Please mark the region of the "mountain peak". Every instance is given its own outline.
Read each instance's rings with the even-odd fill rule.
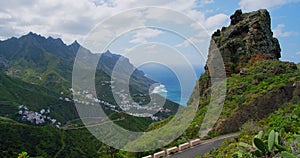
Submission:
[[[29,32],[29,33],[20,37],[19,39],[46,39],[46,38],[38,34],[31,32]]]
[[[105,54],[113,54],[109,51],[111,50],[107,50],[107,51],[103,53]]]
[[[248,13],[242,13],[242,10],[238,10],[230,17],[231,21],[230,25],[228,27],[224,27],[220,30],[218,29],[212,36],[211,43],[209,49],[209,54],[208,58],[213,58],[216,47],[218,49],[223,59],[227,76],[229,76],[233,73],[237,73],[240,72],[240,69],[251,65],[258,60],[277,60],[281,57],[280,53],[281,51],[279,43],[277,39],[273,37],[273,33],[271,29],[271,19],[268,11],[264,9],[259,10]],[[211,63],[207,63],[208,66]]]
[[[80,45],[77,41],[76,39],[71,45]]]
[[[117,58],[123,57],[122,56],[118,54],[114,54],[110,52],[112,51],[108,50],[102,54],[105,56]]]
[[[69,47],[70,47],[74,48],[79,49],[81,45],[77,42],[77,41],[76,39],[74,42],[69,45]]]

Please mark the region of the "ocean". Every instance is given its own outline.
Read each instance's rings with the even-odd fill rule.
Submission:
[[[181,89],[181,85],[178,78],[177,77],[173,71],[165,66],[158,64],[145,64],[138,68],[143,71],[147,77],[152,79],[157,82],[161,85],[156,86],[152,92],[153,93],[157,93],[163,96],[172,101],[184,106],[186,106],[188,100],[195,86],[196,82],[203,71],[203,66],[196,66],[194,67],[196,76],[198,76],[196,78],[184,86],[182,84],[182,91]],[[180,71],[186,71],[186,68],[179,66],[175,68]]]

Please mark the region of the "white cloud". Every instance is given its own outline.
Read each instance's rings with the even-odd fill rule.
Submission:
[[[150,29],[149,28],[145,29],[142,29],[137,31],[133,37],[134,39],[133,38],[130,42],[129,40],[130,43],[139,44],[147,43],[148,42],[147,39],[150,38],[156,37],[164,32],[162,32],[162,31],[154,29]]]
[[[207,28],[211,28],[220,27],[220,26],[225,24],[229,19],[229,16],[224,14],[219,14],[212,16],[207,19],[206,21],[206,25],[205,25]]]
[[[183,41],[183,42],[176,45],[175,47],[188,47],[192,44],[195,44],[200,43],[204,41],[202,37],[201,39],[198,35],[197,37],[199,38],[192,37]]]
[[[169,92],[167,91],[165,85],[160,84],[154,88],[151,93],[151,94],[155,93],[156,94],[164,94],[165,96],[164,92],[165,93]]]
[[[62,38],[66,43],[70,43],[76,40],[82,41],[97,24],[106,19],[123,11],[133,8],[149,6],[155,6],[172,9],[188,16],[194,20],[209,28],[209,32],[213,30],[224,23],[227,15],[220,14],[210,17],[206,17],[203,11],[195,10],[198,6],[214,3],[214,0],[203,0],[199,1],[195,0],[188,1],[184,0],[166,0],[162,1],[144,0],[130,0],[126,1],[122,0],[82,0],[74,2],[73,0],[42,0],[44,1],[32,0],[27,2],[16,0],[12,0],[8,1],[0,1],[0,38],[8,38],[12,36],[21,36],[31,31],[46,36],[52,36],[56,38]],[[161,9],[160,12],[155,12],[155,9],[151,9],[152,12],[144,13],[139,13],[137,12],[127,16],[122,18],[110,23],[112,25],[106,26],[111,30],[103,31],[100,36],[107,38],[112,37],[113,34],[120,33],[119,28],[130,28],[136,25],[142,26],[146,23],[145,18],[151,19],[159,17],[164,23],[167,20],[181,24],[185,24],[185,19],[172,16],[172,14],[163,13]],[[157,30],[145,31],[136,33],[130,42],[134,44],[139,43],[144,43],[148,40],[146,39],[155,37],[161,34],[161,31]],[[199,41],[208,40],[208,36],[200,36],[196,33],[194,39],[188,37],[194,41]],[[183,27],[187,29],[194,29],[184,25]]]
[[[278,24],[276,28],[273,30],[274,34],[274,36],[279,37],[289,37],[295,35],[299,35],[297,34],[299,33],[290,31],[286,31],[282,30],[286,27],[285,26],[284,24]]]
[[[200,2],[200,6],[205,6],[205,5],[214,3],[214,0],[201,0]]]
[[[202,22],[196,22],[191,24],[191,27],[198,30],[198,33],[192,37],[186,40],[181,43],[177,44],[176,47],[188,47],[190,44],[195,43],[202,43],[206,41],[209,41],[210,36],[216,29],[221,27],[222,26],[227,25],[227,24],[229,20],[229,16],[224,14],[218,14],[213,16],[206,18],[205,20],[204,15],[201,19]]]
[[[239,3],[240,7],[245,11],[251,11],[259,9],[268,9],[276,7],[290,3],[297,2],[299,2],[300,0],[241,0]]]
[[[6,19],[11,19],[13,17],[7,13],[1,12],[0,13],[0,18],[1,20]]]
[[[295,53],[298,55],[300,55],[300,51]]]

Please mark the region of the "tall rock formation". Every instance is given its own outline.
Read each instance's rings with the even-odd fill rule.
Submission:
[[[233,73],[238,73],[240,69],[253,63],[258,60],[265,59],[267,60],[272,59],[278,60],[281,56],[280,53],[281,51],[279,43],[277,39],[273,37],[273,33],[271,30],[271,23],[270,16],[267,10],[259,10],[254,12],[248,13],[243,14],[241,10],[237,10],[230,18],[231,22],[230,26],[224,27],[220,30],[218,30],[212,35],[210,48],[215,44],[222,56],[226,71],[226,75],[229,76]],[[212,52],[210,49],[209,56],[210,56]]]
[[[271,21],[270,16],[267,10],[260,10],[248,13],[244,13],[240,10],[238,10],[230,17],[231,21],[230,25],[214,32],[211,38],[210,46],[204,74],[202,74],[193,93],[190,98],[188,105],[194,103],[199,104],[199,116],[203,114],[204,109],[209,103],[213,99],[211,94],[213,90],[211,87],[211,81],[223,81],[227,77],[227,89],[224,107],[228,113],[221,115],[211,132],[216,133],[223,133],[235,131],[244,123],[249,119],[258,120],[273,112],[294,98],[300,97],[300,82],[296,77],[298,74],[296,65],[292,63],[286,63],[278,61],[281,56],[281,49],[278,40],[273,37],[273,33],[271,29]],[[288,76],[286,74],[295,72],[296,76],[288,78],[280,84],[273,78]],[[269,85],[261,86],[264,82],[268,82],[271,81],[272,86],[268,87]],[[257,95],[256,89],[261,89],[261,94]],[[244,79],[244,81],[239,81],[239,79]],[[266,65],[259,64],[264,62]]]
[[[281,49],[279,43],[277,39],[273,37],[273,33],[271,29],[271,21],[270,16],[268,11],[264,9],[248,13],[244,13],[240,10],[238,10],[230,17],[231,21],[230,25],[214,32],[211,38],[209,49],[208,58],[205,68],[205,74],[201,77],[206,78],[198,82],[198,86],[200,94],[202,94],[210,87],[211,83],[210,77],[214,74],[216,76],[220,73],[219,70],[214,70],[219,67],[215,65],[219,63],[221,67],[224,65],[225,72],[227,77],[229,77],[233,74],[241,72],[244,68],[250,66],[257,61],[262,60],[278,60],[281,56]],[[217,59],[221,55],[222,59]],[[192,101],[194,96],[193,95],[190,101]],[[222,74],[218,76],[226,76]],[[216,56],[216,51],[218,53]]]

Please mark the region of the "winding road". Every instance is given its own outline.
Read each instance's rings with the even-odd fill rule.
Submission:
[[[102,122],[94,124],[84,125],[86,126],[72,127],[66,127],[68,126],[61,127],[61,129],[68,130],[72,130],[81,129],[85,128],[98,126],[108,123],[119,121],[126,119],[124,118],[120,118],[122,119],[110,120],[105,120]]]
[[[170,158],[193,158],[197,156],[202,155],[210,151],[214,148],[217,148],[221,142],[222,142],[227,138],[233,138],[239,135],[241,133],[231,133],[233,134],[229,134],[221,136],[205,141],[202,143],[198,145],[187,149],[169,156],[167,157]]]

